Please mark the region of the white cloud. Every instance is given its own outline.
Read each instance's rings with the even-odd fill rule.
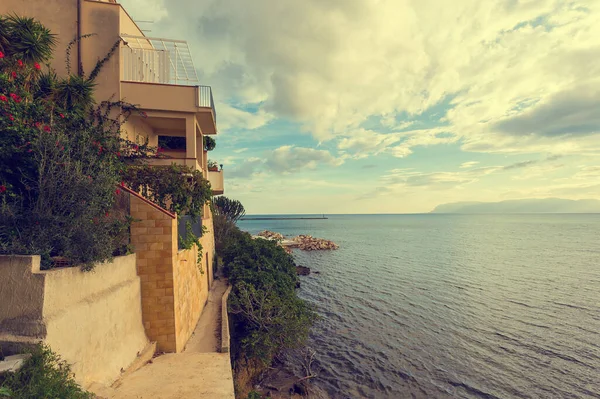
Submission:
[[[329,151],[310,148],[297,147],[286,145],[278,148],[270,152],[266,152],[262,158],[256,157],[248,158],[234,167],[227,177],[232,179],[264,176],[276,174],[286,174],[297,173],[305,171],[313,170],[320,166],[324,166],[337,167],[344,163],[343,159],[334,157]]]
[[[272,152],[266,161],[266,166],[273,171],[277,173],[289,173],[309,169],[314,169],[320,164],[335,166],[340,166],[344,161],[331,155],[329,151],[298,147],[286,145],[278,148]]]
[[[471,168],[479,164],[479,161],[468,161],[470,162],[466,162],[462,163],[459,167],[462,169],[469,168]]]
[[[250,112],[237,108],[231,106],[225,103],[217,104],[217,107],[219,118],[218,126],[221,131],[226,131],[233,128],[253,130],[264,126],[274,119],[273,115],[262,110],[255,113]]]

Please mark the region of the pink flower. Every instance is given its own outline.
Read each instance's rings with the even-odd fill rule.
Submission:
[[[105,215],[105,217],[109,217],[109,212],[106,212]]]
[[[124,181],[121,181],[120,185],[123,187],[125,187],[125,185]]]
[[[134,145],[134,147],[133,147],[135,151],[138,151],[139,150],[139,146],[138,145]]]
[[[8,98],[4,95],[0,95],[0,101],[7,102],[8,100]]]
[[[41,68],[40,64],[36,62],[34,65],[35,69],[40,70]]]
[[[36,122],[35,125],[38,129],[41,125],[41,122]]]
[[[63,115],[65,114],[60,113],[59,116],[62,118],[66,117]]]
[[[12,78],[15,79],[17,78],[17,74],[14,70],[11,74]]]
[[[5,56],[5,54],[4,53],[0,51],[0,59],[4,58]]]
[[[50,132],[51,130],[50,126],[46,126],[48,125],[44,126],[43,130],[46,132]]]
[[[4,193],[7,189],[5,185],[0,185],[0,193]]]
[[[115,191],[116,195],[118,195],[122,192],[121,191],[118,187]]]
[[[12,115],[9,115],[9,119],[12,121],[16,120],[15,119]]]
[[[22,60],[18,60],[17,62],[18,66],[22,68],[24,65],[23,61]]]
[[[115,154],[119,157],[121,157],[121,153],[119,152],[118,152]]]

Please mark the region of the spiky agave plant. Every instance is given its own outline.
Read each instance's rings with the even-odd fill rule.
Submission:
[[[67,78],[61,79],[57,82],[54,94],[54,98],[57,104],[66,109],[84,114],[92,108],[95,103],[93,95],[94,93],[94,89],[96,85],[94,81],[77,75],[71,75]]]
[[[33,18],[12,15],[7,17],[0,22],[0,46],[3,46],[7,55],[31,64],[38,63],[43,63],[47,61],[51,58],[55,46],[57,42],[56,35],[52,34],[49,29]]]

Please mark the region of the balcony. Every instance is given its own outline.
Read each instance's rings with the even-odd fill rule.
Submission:
[[[223,170],[216,171],[212,170],[208,170],[208,179],[211,185],[212,190],[214,195],[220,195],[224,193],[224,179]]]
[[[126,44],[121,49],[121,97],[130,103],[137,104],[143,109],[160,111],[187,112],[193,112],[197,114],[197,119],[204,134],[216,134],[216,113],[211,86],[198,85],[198,77],[187,42],[183,41],[128,35],[120,35]]]

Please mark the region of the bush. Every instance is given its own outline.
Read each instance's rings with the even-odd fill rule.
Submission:
[[[87,269],[96,263],[110,259],[127,233],[129,219],[113,209],[123,173],[129,163],[146,156],[147,146],[139,146],[120,139],[121,122],[134,108],[122,103],[103,103],[94,112],[92,99],[94,79],[74,75],[59,80],[53,71],[43,72],[40,64],[51,59],[54,37],[38,22],[32,19],[16,17],[0,18],[0,42],[5,52],[0,53],[0,253],[7,254],[42,255],[42,268],[52,267],[51,256],[65,257],[72,264],[83,264]],[[109,118],[113,105],[120,109],[118,118]],[[101,66],[102,60],[96,67],[94,73]]]
[[[247,233],[242,232],[235,226],[226,245],[221,251],[224,264],[224,272],[233,287],[229,301],[229,307],[232,314],[233,336],[232,351],[234,358],[244,357],[260,359],[264,364],[269,364],[273,358],[284,350],[301,346],[307,338],[310,329],[316,318],[316,314],[306,302],[297,297],[295,290],[298,280],[293,259],[284,249],[273,242],[259,239],[255,240]]]
[[[7,396],[13,399],[30,399],[34,398],[57,399],[93,399],[94,395],[83,390],[74,380],[69,365],[63,361],[46,346],[41,343],[31,351],[31,358],[27,360],[22,368],[14,373],[10,373],[0,376],[0,398],[4,392],[9,394]]]
[[[232,237],[232,232],[234,233],[237,229],[236,222],[246,214],[245,210],[240,201],[230,199],[224,196],[219,196],[212,199],[211,207],[213,214],[213,226],[215,242],[215,246],[217,253],[220,253],[225,247]]]
[[[203,212],[203,207],[210,199],[212,195],[209,182],[203,177],[201,172],[188,167],[173,164],[169,166],[153,167],[148,165],[134,166],[128,168],[124,175],[124,180],[131,188],[162,207],[180,215],[201,216]]]

